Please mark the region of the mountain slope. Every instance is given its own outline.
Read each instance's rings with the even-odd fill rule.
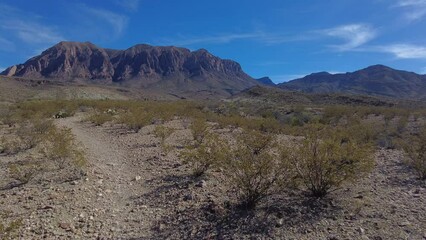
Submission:
[[[278,87],[288,90],[299,91],[310,93],[338,93],[381,96],[394,98],[409,99],[426,99],[426,76],[417,74],[412,72],[397,70],[381,65],[374,65],[358,71],[350,73],[338,74],[332,74],[325,72],[315,73],[302,78],[290,81],[286,83],[279,84]]]
[[[194,52],[184,48],[172,47],[157,47],[143,44],[137,45],[125,50],[103,49],[89,42],[62,42],[44,51],[41,55],[32,58],[23,64],[10,67],[0,74],[4,75],[31,78],[48,78],[66,82],[106,83],[110,84],[117,83],[126,86],[154,89],[160,89],[175,94],[196,94],[201,92],[213,95],[229,95],[253,86],[259,83],[244,72],[237,62],[221,59],[211,54],[207,50],[201,49]]]
[[[256,79],[258,82],[264,85],[269,86],[276,86],[276,84],[268,77],[264,77],[262,78]]]

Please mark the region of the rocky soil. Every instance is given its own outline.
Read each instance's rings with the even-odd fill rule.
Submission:
[[[155,125],[145,127],[136,134],[118,125],[106,125],[98,127],[80,121],[83,116],[78,114],[74,117],[57,120],[57,125],[70,128],[85,150],[88,162],[85,175],[81,180],[45,182],[41,184],[32,181],[23,186],[0,191],[0,213],[7,213],[7,220],[22,219],[23,224],[19,231],[19,239],[375,239],[426,239],[426,183],[418,180],[412,170],[403,165],[403,154],[397,150],[383,149],[376,151],[376,169],[364,180],[345,186],[332,193],[327,199],[317,200],[311,199],[296,191],[280,196],[275,196],[268,201],[263,202],[255,212],[246,212],[234,206],[230,192],[213,172],[201,179],[194,179],[190,174],[190,169],[179,160],[178,153],[191,137],[186,121],[176,120],[164,124],[175,131],[165,142],[168,147],[162,148],[160,139],[153,134]],[[0,156],[0,162],[18,160]]]

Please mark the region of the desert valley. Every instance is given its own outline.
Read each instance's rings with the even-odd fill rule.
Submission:
[[[3,70],[0,80],[0,238],[5,239],[376,239],[426,239],[426,199],[425,122],[426,76],[378,65],[347,74],[317,73],[276,86],[269,78],[255,79],[244,72],[237,62],[221,59],[204,50],[192,51],[184,48],[137,45],[126,50],[103,49],[90,43],[62,42],[21,64]]]

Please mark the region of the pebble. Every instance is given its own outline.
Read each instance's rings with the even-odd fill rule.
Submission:
[[[136,181],[136,182],[141,180],[143,178],[140,176],[136,176],[134,180]]]
[[[411,225],[412,224],[408,221],[404,221],[400,223],[400,224],[398,225],[402,227]]]
[[[200,181],[194,186],[202,188],[206,187],[207,184],[205,180],[202,180]]]
[[[278,227],[282,227],[284,223],[284,219],[281,218],[276,221],[276,225],[274,226]]]
[[[63,222],[59,224],[59,227],[63,229],[68,231],[71,230],[71,224]]]

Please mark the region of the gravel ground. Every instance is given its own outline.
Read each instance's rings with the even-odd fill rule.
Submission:
[[[276,196],[262,203],[255,212],[244,212],[233,206],[232,194],[224,185],[214,172],[200,179],[190,177],[190,169],[179,161],[178,152],[191,137],[184,121],[176,120],[164,124],[176,131],[165,140],[171,151],[165,152],[158,139],[153,133],[155,126],[147,126],[137,133],[131,132],[118,125],[106,125],[99,127],[80,122],[83,116],[78,114],[74,117],[57,120],[58,126],[71,128],[76,138],[84,147],[88,159],[87,174],[82,179],[73,181],[31,182],[21,187],[0,191],[0,212],[7,213],[7,220],[22,219],[23,225],[19,232],[19,239],[376,239],[426,239],[426,184],[415,178],[414,172],[403,164],[403,156],[400,151],[383,149],[376,151],[376,168],[369,176],[361,181],[347,185],[332,193],[328,198],[320,200],[311,199],[296,191],[280,196]],[[0,162],[18,160],[19,155],[13,158],[0,156]],[[226,130],[221,134],[229,134]]]

